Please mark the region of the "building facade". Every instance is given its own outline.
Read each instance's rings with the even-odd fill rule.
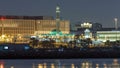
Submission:
[[[56,29],[56,20],[37,20],[36,23],[36,29],[35,34],[49,34],[52,30]],[[60,26],[59,27],[60,31],[64,34],[69,34],[70,30],[70,26],[68,25],[70,25],[69,21],[60,21]]]
[[[113,41],[120,40],[120,31],[97,31],[97,39],[104,42],[108,40],[111,41]]]
[[[15,38],[21,37],[19,38],[24,37],[25,37],[38,34],[47,34],[51,32],[52,30],[56,29],[56,20],[55,20],[51,17],[47,16],[49,17],[45,16],[0,16],[0,33],[1,37],[0,37],[1,39],[3,34],[4,35],[10,38],[14,38],[17,37]],[[63,31],[61,32],[66,34],[69,33],[70,29],[69,25],[70,25],[69,21],[60,21],[60,30]]]

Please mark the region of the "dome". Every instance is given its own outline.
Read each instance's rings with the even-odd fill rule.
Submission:
[[[62,32],[60,30],[58,31],[55,29],[51,31],[50,34],[53,35],[58,35],[56,34],[62,35]]]
[[[91,30],[87,29],[83,32],[91,32],[89,31]]]

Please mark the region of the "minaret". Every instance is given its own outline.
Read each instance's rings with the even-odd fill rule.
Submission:
[[[60,28],[60,8],[58,4],[56,7],[56,30],[59,34]]]

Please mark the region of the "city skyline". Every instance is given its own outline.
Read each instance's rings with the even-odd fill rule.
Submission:
[[[0,3],[0,15],[18,15],[23,16],[21,15],[34,16],[54,16],[54,19],[56,15],[55,12],[55,8],[57,4],[59,4],[61,9],[61,18],[66,20],[70,20],[72,24],[73,23],[76,23],[81,21],[82,22],[88,21],[89,22],[97,22],[102,24],[104,28],[105,27],[114,27],[114,18],[118,18],[118,26],[120,25],[119,20],[120,16],[119,15],[120,10],[119,9],[120,4],[119,3],[120,1],[118,0],[107,0],[103,1],[103,0],[98,1],[94,0],[88,1],[90,0],[79,0],[75,1],[71,0],[67,1],[69,0],[52,0],[54,1],[46,0],[42,0],[38,1],[28,0],[30,1],[18,0],[20,1],[13,0],[13,2],[5,0],[2,0]]]

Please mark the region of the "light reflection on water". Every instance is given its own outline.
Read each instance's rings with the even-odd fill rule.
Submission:
[[[36,60],[32,59],[30,60],[3,60],[5,64],[4,63],[5,68],[10,68],[12,66],[13,67],[14,65],[14,68],[120,68],[120,59],[34,59]]]

